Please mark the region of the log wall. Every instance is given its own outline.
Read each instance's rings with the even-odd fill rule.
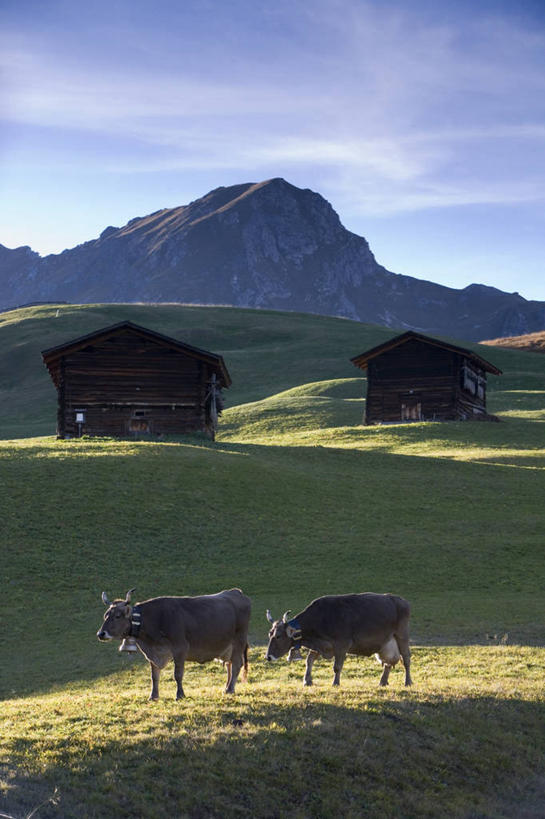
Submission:
[[[380,354],[368,364],[368,383],[365,420],[366,424],[401,422],[407,420],[453,420],[467,418],[486,411],[486,373],[460,354],[418,341],[413,340]]]
[[[127,332],[93,344],[63,357],[60,368],[58,430],[59,437],[73,437],[81,434],[115,436],[173,435],[201,431],[213,438],[213,428],[206,411],[206,396],[213,369],[205,362],[135,334]],[[85,411],[85,423],[80,427],[76,422],[77,410]]]

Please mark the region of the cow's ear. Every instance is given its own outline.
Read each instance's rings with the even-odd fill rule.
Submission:
[[[297,629],[293,627],[288,624],[286,624],[286,632],[287,636],[291,639],[300,634],[300,629]]]

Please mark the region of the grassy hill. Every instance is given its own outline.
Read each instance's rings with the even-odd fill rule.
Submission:
[[[0,692],[6,699],[0,731],[0,811],[22,815],[60,786],[64,802],[44,807],[46,816],[158,816],[177,815],[334,816],[342,803],[345,816],[510,816],[524,794],[528,810],[541,799],[544,635],[543,550],[545,479],[545,358],[537,354],[471,345],[505,372],[489,382],[489,409],[502,423],[417,424],[362,428],[365,383],[348,359],[391,336],[393,331],[330,318],[264,311],[171,306],[34,307],[0,315],[0,500],[2,575]],[[57,441],[54,437],[56,396],[39,351],[125,318],[223,355],[233,380],[215,444],[195,438],[161,442],[99,440]],[[160,594],[194,594],[239,585],[252,597],[252,681],[227,702],[220,693],[223,670],[213,666],[187,669],[188,702],[175,704],[167,674],[158,707],[144,706],[149,676],[141,660],[118,655],[115,647],[100,645],[94,636],[102,617],[101,590],[114,598],[135,585],[137,600]],[[316,689],[302,692],[300,665],[265,667],[261,659],[267,628],[264,611],[299,610],[316,595],[354,590],[395,591],[412,601],[415,690],[403,692],[397,671],[391,690],[376,692],[377,670],[369,660],[350,660],[342,690],[330,691],[330,664],[320,663]]]
[[[483,341],[482,344],[487,345],[511,349],[529,351],[541,353],[545,353],[545,331],[521,335],[499,338]]]
[[[41,358],[40,351],[117,322],[129,320],[224,356],[234,384],[226,393],[227,405],[233,406],[274,396],[283,391],[322,380],[352,378],[362,375],[350,362],[350,358],[368,348],[391,338],[396,332],[389,329],[346,320],[313,315],[221,307],[202,307],[171,305],[42,305],[0,314],[0,438],[55,434],[56,393]],[[501,379],[489,378],[489,393],[493,399],[498,390],[513,391],[519,383],[522,389],[543,388],[543,361],[533,356],[520,356],[508,350],[484,348],[477,344],[463,343],[500,367],[506,373]],[[351,393],[352,397],[363,395],[363,391]]]
[[[393,333],[384,328],[372,327],[344,320],[310,315],[219,307],[181,307],[177,305],[58,305],[43,305],[0,314],[0,336],[3,342],[0,351],[0,437],[20,437],[55,433],[56,393],[41,358],[40,351],[117,322],[129,320],[194,345],[223,355],[234,383],[226,395],[228,406],[263,398],[298,385],[326,378],[353,377],[359,373],[349,361],[350,357],[374,343],[391,337]]]

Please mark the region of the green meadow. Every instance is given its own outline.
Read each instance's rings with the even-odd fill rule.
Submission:
[[[396,334],[392,330],[338,319],[292,313],[173,305],[45,305],[0,314],[0,505],[2,566],[0,696],[0,814],[75,817],[334,817],[485,817],[542,816],[545,810],[544,643],[545,355],[462,343],[502,369],[504,375],[488,380],[488,408],[501,422],[362,426],[366,381],[349,359]],[[165,441],[95,439],[55,440],[56,393],[39,354],[44,349],[126,319],[223,355],[233,380],[215,444],[197,436]],[[136,586],[136,600],[163,594],[200,594],[239,585],[253,599],[249,682],[239,682],[234,698],[221,694],[225,673],[219,664],[188,665],[183,683],[188,699],[176,704],[169,667],[163,674],[160,702],[148,704],[149,674],[144,658],[119,655],[116,645],[99,645],[95,635],[102,618],[101,591],[113,598]],[[392,673],[389,689],[378,689],[379,667],[373,659],[348,659],[340,689],[333,690],[330,663],[317,662],[314,688],[302,689],[302,663],[264,663],[268,607],[277,617],[290,608],[295,614],[317,595],[353,591],[397,592],[412,602],[413,688],[404,689],[402,669]]]

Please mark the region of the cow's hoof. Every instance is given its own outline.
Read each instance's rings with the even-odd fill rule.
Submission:
[[[312,687],[313,684],[312,681],[304,681],[303,684],[304,687]]]
[[[159,700],[159,697],[157,696],[150,696],[148,699],[149,702],[155,702]]]

